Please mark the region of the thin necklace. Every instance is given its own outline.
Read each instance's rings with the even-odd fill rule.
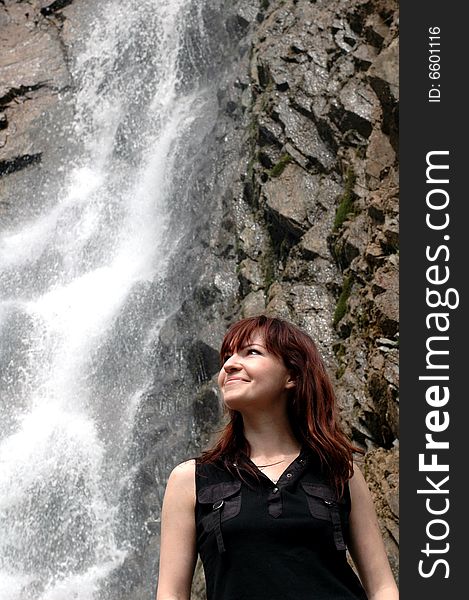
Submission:
[[[276,465],[283,463],[287,459],[284,459],[270,464],[262,465],[256,465],[258,469],[259,468],[260,469]]]

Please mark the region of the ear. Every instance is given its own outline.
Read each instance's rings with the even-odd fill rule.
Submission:
[[[285,389],[291,389],[296,386],[296,382],[292,375],[289,375],[287,380],[286,382]]]

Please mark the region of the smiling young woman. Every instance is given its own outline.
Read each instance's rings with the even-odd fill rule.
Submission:
[[[218,382],[226,407],[232,410],[247,411],[251,414],[271,408],[273,410],[280,406],[284,409],[286,405],[288,392],[295,384],[289,372],[281,359],[267,350],[263,336],[258,332],[253,335],[250,343],[245,343],[231,354],[225,356],[223,366],[219,373]]]
[[[237,322],[227,330],[220,352],[221,366],[218,382],[229,419],[217,442],[200,457],[177,466],[170,475],[163,503],[159,578],[157,600],[189,600],[194,566],[199,553],[204,567],[208,600],[397,600],[398,593],[383,545],[369,491],[362,475],[353,462],[353,453],[358,451],[340,429],[333,388],[313,340],[303,331],[284,320],[259,315]],[[347,548],[359,573],[358,578],[346,559]]]

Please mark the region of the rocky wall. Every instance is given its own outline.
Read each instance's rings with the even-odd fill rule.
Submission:
[[[393,1],[315,1],[261,2],[261,20],[254,33],[249,70],[236,81],[242,91],[240,99],[226,102],[247,117],[245,142],[249,148],[249,159],[242,177],[243,191],[233,208],[240,301],[238,317],[262,312],[287,318],[304,328],[317,340],[336,387],[346,431],[367,453],[360,462],[373,494],[391,566],[398,578],[398,482],[399,440],[398,361],[399,344],[398,283],[399,248],[398,213],[398,4]]]

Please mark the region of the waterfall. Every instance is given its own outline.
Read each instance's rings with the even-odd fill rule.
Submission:
[[[127,558],[142,526],[122,500],[136,467],[131,461],[134,419],[140,403],[155,377],[151,351],[171,303],[161,301],[165,277],[185,225],[176,218],[173,211],[184,204],[191,181],[191,154],[199,151],[205,135],[212,125],[216,99],[210,84],[211,62],[204,10],[215,10],[201,0],[108,0],[95,4],[72,64],[74,122],[63,124],[71,158],[56,170],[54,185],[43,185],[32,191],[42,210],[0,233],[0,600],[101,600],[106,581]],[[128,511],[126,531],[134,529],[132,536],[122,534],[121,517]]]

